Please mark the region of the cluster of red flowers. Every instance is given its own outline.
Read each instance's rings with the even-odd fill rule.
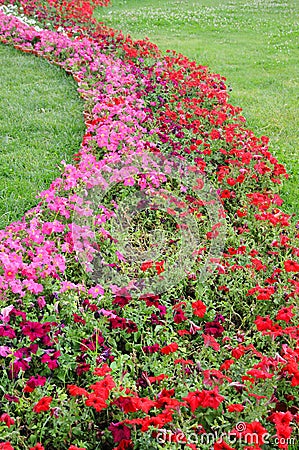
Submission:
[[[140,449],[147,448],[148,438],[155,438],[157,430],[167,427],[172,431],[172,442],[176,442],[183,420],[189,425],[181,434],[188,448],[197,448],[187,440],[190,427],[197,437],[222,425],[244,443],[246,449],[261,449],[268,431],[278,437],[278,448],[288,449],[288,440],[298,430],[299,340],[297,299],[299,294],[298,229],[292,230],[291,217],[280,210],[281,200],[274,190],[286,175],[285,170],[269,152],[267,137],[257,138],[246,128],[239,109],[229,104],[224,78],[174,53],[163,59],[155,46],[146,41],[135,41],[91,21],[90,28],[68,26],[63,36],[53,32],[42,33],[18,24],[5,18],[1,31],[5,40],[41,56],[49,58],[71,72],[78,81],[82,96],[86,98],[86,132],[80,152],[75,156],[76,166],[67,165],[61,178],[54,181],[51,189],[41,194],[43,205],[27,215],[23,222],[10,225],[1,236],[1,290],[5,307],[0,310],[1,365],[8,373],[8,386],[3,398],[4,409],[0,421],[7,433],[0,449],[12,449],[16,421],[21,401],[24,408],[23,421],[32,413],[35,421],[47,414],[48,434],[55,440],[57,418],[73,420],[74,428],[78,427],[79,417],[72,418],[72,411],[80,410],[88,426],[82,425],[82,437],[92,446],[101,439],[102,448],[133,449],[136,437]],[[101,285],[89,287],[79,282],[83,276],[74,262],[74,245],[68,225],[71,208],[79,199],[73,189],[77,181],[90,181],[91,170],[99,170],[93,153],[103,151],[115,158],[118,151],[108,151],[113,139],[120,145],[110,128],[110,118],[118,128],[123,117],[127,127],[138,117],[146,135],[138,138],[149,152],[163,152],[197,167],[215,183],[231,224],[229,242],[221,258],[216,261],[216,280],[198,295],[196,272],[187,274],[185,283],[177,291],[162,295],[149,294],[134,300],[126,290],[106,295]],[[45,18],[54,6],[55,25],[82,18],[87,21],[96,2],[50,2],[43,2]],[[204,206],[195,194],[187,194],[191,213],[200,218],[204,213]],[[147,261],[140,267],[144,275],[150,269],[163,276],[165,260]],[[64,449],[76,450],[70,426],[59,441]],[[41,3],[26,2],[25,13],[40,18]],[[233,449],[228,443],[217,441],[213,450]],[[123,70],[118,62],[112,67],[110,54],[123,60]],[[217,231],[216,227],[206,234],[206,247]],[[235,424],[242,419],[246,427],[242,432]],[[198,253],[199,261],[206,250],[204,246]],[[33,449],[44,449],[43,444],[37,443]]]

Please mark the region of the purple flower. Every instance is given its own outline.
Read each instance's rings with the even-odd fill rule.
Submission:
[[[131,433],[130,428],[122,424],[121,422],[115,423],[112,422],[109,426],[108,429],[112,433],[114,441],[117,442],[119,442],[124,439],[125,440],[129,440],[131,436]]]

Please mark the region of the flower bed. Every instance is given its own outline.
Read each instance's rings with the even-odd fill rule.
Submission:
[[[12,224],[0,233],[1,289],[0,361],[3,372],[0,426],[3,449],[137,449],[180,448],[224,449],[295,448],[299,422],[298,401],[299,370],[298,319],[299,267],[298,224],[282,211],[278,187],[287,172],[268,151],[266,137],[257,138],[246,126],[240,109],[229,105],[225,79],[175,53],[163,58],[157,48],[148,41],[135,41],[92,21],[88,2],[68,2],[30,3],[26,2],[25,14],[38,18],[38,29],[0,11],[0,40],[59,65],[74,77],[85,105],[86,132],[79,152],[47,190],[39,194],[40,203],[20,221]],[[164,247],[153,250],[160,236],[164,237]],[[134,227],[127,226],[127,216],[134,216]],[[99,256],[106,261],[99,268],[94,265]],[[125,228],[128,241],[115,239],[123,234]],[[163,234],[152,236],[153,227]]]

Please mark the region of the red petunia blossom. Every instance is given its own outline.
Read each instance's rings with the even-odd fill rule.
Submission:
[[[88,397],[89,394],[88,393],[84,388],[79,387],[75,385],[67,385],[67,389],[68,389],[70,395],[73,396],[84,396]]]
[[[10,402],[19,403],[19,398],[15,396],[9,394],[5,394],[4,397],[4,398]]]
[[[41,358],[41,362],[46,363],[51,370],[53,370],[58,367],[58,363],[57,359],[61,356],[61,354],[59,350],[49,354],[50,353],[45,353]]]
[[[281,320],[286,322],[287,323],[291,321],[292,317],[296,316],[295,315],[292,311],[292,310],[294,307],[294,305],[290,305],[289,307],[285,307],[279,310],[276,316],[276,320]]]
[[[102,367],[96,368],[93,373],[95,374],[93,375],[100,376],[104,376],[108,373],[112,371],[112,370],[105,362]]]
[[[255,269],[255,270],[260,271],[265,271],[267,268],[267,266],[262,263],[262,261],[256,258],[252,258],[251,260],[252,264]]]
[[[254,322],[256,326],[258,331],[271,330],[273,326],[273,322],[268,315],[268,316],[265,317],[257,316],[256,320]]]
[[[44,397],[40,399],[37,404],[33,407],[33,411],[37,413],[44,412],[44,411],[48,411],[53,398],[51,397]]]
[[[194,365],[195,363],[191,360],[187,360],[180,358],[175,360],[174,359],[174,364],[190,365]]]
[[[86,448],[84,448],[80,447],[80,448],[74,445],[72,445],[67,449],[70,450],[86,450]]]
[[[84,319],[79,315],[75,313],[73,315],[74,322],[77,323],[82,323],[80,324],[86,325],[86,323],[85,319]]]
[[[191,305],[193,310],[193,314],[201,318],[203,318],[206,312],[206,307],[202,301],[200,300],[197,301],[192,303]]]
[[[126,397],[120,396],[112,403],[116,405],[126,414],[130,412],[137,412],[141,407],[141,399],[138,397]]]
[[[43,445],[39,443],[37,443],[34,447],[30,447],[30,450],[45,450]]]
[[[156,416],[150,417],[145,417],[142,424],[141,431],[144,432],[148,431],[148,430],[150,426],[154,426],[156,428],[164,428],[164,425],[173,421],[173,412],[169,411],[170,410],[165,410],[165,411],[161,413]]]
[[[98,381],[92,385],[91,384],[90,389],[94,391],[98,396],[101,396],[106,399],[109,397],[109,392],[116,386],[114,381],[112,377],[108,374],[105,378],[100,381]]]
[[[248,393],[248,396],[252,397],[256,399],[258,401],[262,399],[267,399],[267,396],[263,395],[259,395],[254,393]],[[255,379],[251,379],[253,382],[254,380]],[[251,378],[247,377],[249,380],[251,380],[249,379]],[[243,376],[242,379],[243,381]],[[245,376],[244,379],[246,378]]]
[[[254,446],[246,446],[242,449],[245,450],[263,450],[262,447],[257,444],[252,445]]]
[[[260,422],[256,420],[250,423],[248,423],[245,431],[244,434],[246,437],[246,442],[247,444],[251,444],[256,443],[261,445],[265,443],[265,436],[268,436],[268,431],[262,426]],[[256,436],[258,440],[258,442],[256,442],[256,441]]]
[[[155,263],[155,266],[157,274],[159,275],[163,272],[165,271],[164,266],[165,261],[163,260],[161,261],[159,261]]]
[[[232,349],[231,352],[232,356],[236,359],[240,359],[245,353],[247,350],[248,349],[244,346],[240,344],[237,347]]]
[[[178,349],[178,344],[176,343],[172,343],[166,346],[161,348],[160,352],[163,354],[168,355],[168,354],[176,352]]]
[[[257,293],[257,300],[270,300],[271,296],[275,293],[275,287],[272,286],[263,288],[257,285],[257,286],[249,290],[248,291],[246,295],[253,295]]]
[[[220,195],[222,199],[226,199],[230,198],[234,196],[234,192],[227,189],[224,189],[221,193],[221,195]]]
[[[168,376],[164,374],[161,374],[157,376],[152,376],[152,377],[150,376],[147,378],[150,383],[153,384],[151,383],[156,383],[156,382],[158,383],[163,380],[168,378]]]
[[[187,330],[183,329],[184,330],[178,330],[177,332],[180,336],[189,335],[191,334],[191,332]]]
[[[145,354],[146,353],[150,354],[158,352],[160,349],[159,343],[158,345],[157,343],[150,346],[146,346],[141,349],[143,350]]]
[[[231,404],[227,406],[227,410],[230,412],[242,412],[244,410],[244,406],[240,404]]]
[[[93,393],[91,394],[90,394],[85,402],[86,406],[90,406],[94,408],[98,412],[102,411],[103,409],[107,408],[107,405],[105,399],[102,398],[97,396],[97,394]]]
[[[192,412],[194,412],[198,407],[202,406],[203,400],[205,395],[203,391],[196,390],[196,391],[191,392],[190,391],[186,397],[183,397],[183,401],[184,399],[188,404],[189,405]]]
[[[141,265],[141,270],[144,272],[151,268],[153,265],[153,261],[145,261],[147,262],[143,262]]]
[[[272,414],[269,418],[275,425],[277,437],[278,437],[280,441],[285,442],[289,439],[292,433],[292,429],[290,426],[290,424],[293,418],[293,415],[288,411],[286,412],[276,412]],[[285,447],[281,447],[279,448],[283,448]]]
[[[250,369],[252,370],[248,370],[246,373],[252,376],[257,379],[265,379],[272,378],[274,375],[262,370],[254,369]]]
[[[214,444],[213,450],[234,450],[236,449],[230,446],[224,441],[222,439],[218,441]]]
[[[288,260],[284,262],[284,265],[286,272],[299,272],[299,263],[295,262],[297,261]]]
[[[21,323],[22,333],[27,336],[29,337],[32,342],[37,339],[47,335],[51,328],[49,322],[43,324],[39,322],[27,321],[28,322]]]
[[[224,371],[229,370],[230,367],[233,363],[234,365],[235,360],[231,359],[226,359],[228,360],[225,360],[222,364],[219,369],[220,371]]]
[[[184,311],[180,308],[176,310],[174,314],[174,323],[178,324],[183,322],[183,321],[187,320],[187,318],[184,313]]]
[[[2,442],[4,443],[0,443],[0,450],[14,450],[14,449],[9,442]]]
[[[9,416],[9,414],[5,413],[3,413],[0,417],[0,422],[4,422],[9,429],[15,422],[14,419]]]
[[[202,407],[206,408],[211,407],[209,408],[217,409],[224,399],[224,397],[220,395],[218,390],[218,386],[217,386],[212,390],[205,390],[203,391],[205,395],[202,403]]]
[[[132,440],[123,440],[118,444],[119,445],[112,450],[132,450],[134,447]]]

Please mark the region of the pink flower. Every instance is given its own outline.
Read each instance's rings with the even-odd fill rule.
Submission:
[[[104,290],[102,286],[101,285],[97,285],[93,287],[92,287],[88,290],[88,294],[89,294],[93,297],[91,298],[96,298],[104,295]]]

